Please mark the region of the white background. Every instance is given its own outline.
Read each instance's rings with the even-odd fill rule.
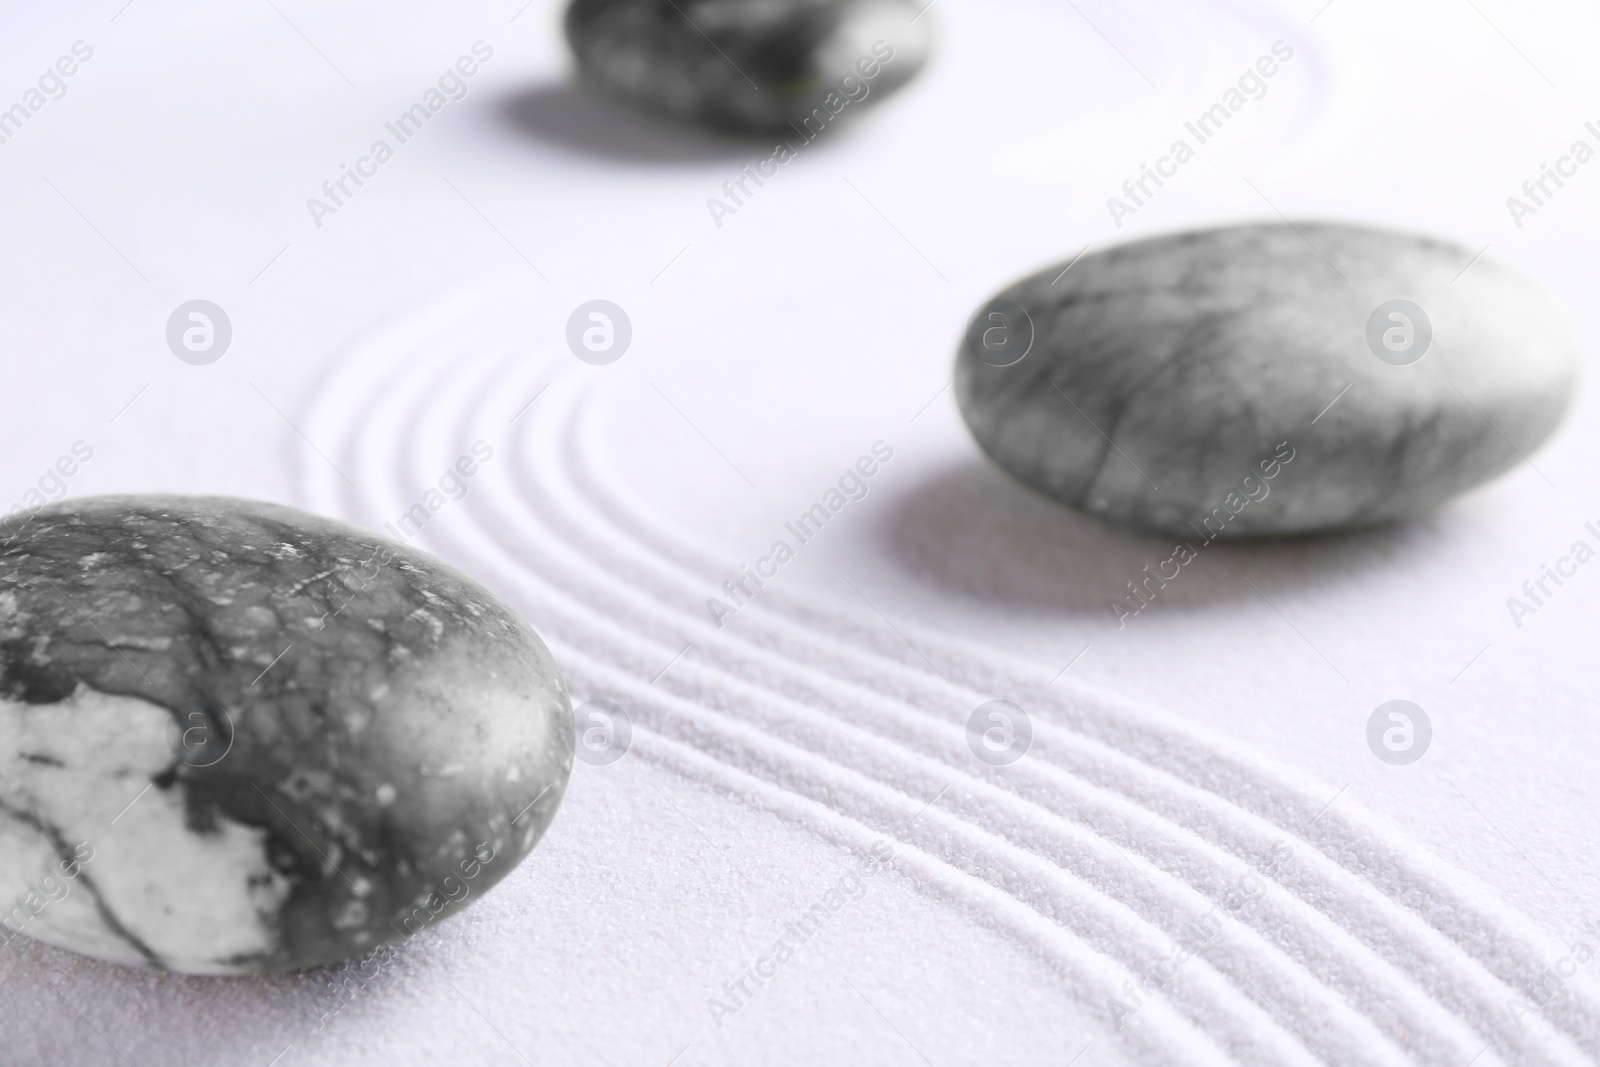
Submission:
[[[0,152],[0,307],[4,314],[0,505],[11,505],[78,439],[95,449],[69,490],[217,492],[322,507],[307,473],[344,445],[307,428],[319,404],[351,412],[343,426],[359,441],[358,401],[317,392],[354,353],[464,294],[487,294],[522,317],[508,333],[537,377],[579,377],[593,396],[594,455],[622,491],[735,568],[752,559],[877,439],[895,448],[864,502],[853,504],[777,580],[790,590],[975,643],[1035,664],[1043,684],[1076,657],[1067,681],[1116,692],[1234,741],[1378,817],[1559,939],[1598,911],[1592,847],[1600,832],[1592,687],[1600,569],[1585,570],[1519,630],[1504,603],[1600,516],[1591,463],[1600,437],[1587,381],[1563,430],[1532,462],[1425,521],[1351,536],[1207,550],[1155,607],[1119,631],[1104,601],[1171,546],[1072,515],[1012,485],[976,455],[946,386],[957,338],[974,307],[1016,277],[1119,239],[1219,221],[1286,215],[1360,220],[1433,232],[1516,265],[1555,293],[1592,349],[1600,161],[1586,168],[1519,229],[1504,202],[1600,119],[1592,51],[1600,16],[1574,3],[1257,3],[935,0],[939,51],[919,81],[812,145],[719,228],[705,200],[770,148],[712,141],[593,103],[571,90],[556,4],[237,4],[9,5],[0,22],[0,106],[82,39],[95,55]],[[398,971],[314,1035],[312,979],[211,982],[125,972],[29,944],[0,952],[0,1062],[266,1063],[288,1046],[282,1062],[666,1062],[689,1042],[681,1062],[1067,1062],[1093,1035],[1104,1004],[1074,1004],[1037,959],[932,901],[903,870],[884,877],[826,945],[720,1033],[707,1028],[704,999],[849,864],[836,845],[648,759],[581,767],[547,843],[494,897],[406,950]],[[450,104],[338,213],[315,224],[305,204],[478,39],[495,49],[463,100]],[[1255,100],[1119,230],[1104,203],[1280,39],[1295,51]],[[579,366],[563,345],[567,315],[594,297],[617,301],[633,320],[633,348],[610,368]],[[1418,765],[1392,769],[1366,750],[1367,715],[1397,696],[1428,709],[1434,746]],[[199,296],[227,309],[235,340],[215,365],[180,364],[163,340],[172,308]],[[441,472],[477,432],[424,432],[435,408],[419,403],[414,426],[386,430]],[[342,517],[370,524],[399,513],[349,470],[360,490]],[[426,542],[471,572],[473,556],[447,536],[463,509],[443,512]],[[514,599],[559,650],[568,639],[526,595]],[[503,458],[473,492],[505,492],[517,459]],[[1082,1062],[1113,1062],[1122,1053],[1102,1042]],[[706,825],[729,864],[708,858]]]

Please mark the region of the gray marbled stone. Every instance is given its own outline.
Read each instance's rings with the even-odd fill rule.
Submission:
[[[923,67],[931,46],[930,19],[908,0],[574,0],[566,14],[566,32],[583,80],[598,91],[663,114],[730,132],[800,134],[808,141],[832,122],[903,85]]]
[[[1536,285],[1491,259],[1435,239],[1348,225],[1302,222],[1235,226],[1132,242],[1053,266],[1010,287],[975,317],[958,354],[955,389],[962,414],[979,445],[1009,474],[1038,492],[1117,524],[1194,539],[1289,533],[1378,523],[1425,513],[1521,462],[1555,431],[1573,395],[1578,363],[1577,344],[1560,307]],[[1412,301],[1424,314],[1399,319],[1382,306],[1395,299]]]
[[[532,849],[554,815],[570,773],[574,736],[568,694],[556,664],[529,626],[481,587],[430,557],[350,526],[275,505],[214,497],[114,496],[63,502],[0,526],[0,908],[0,942],[19,933],[116,962],[208,974],[247,974],[302,968],[347,958],[421,930],[475,900]]]

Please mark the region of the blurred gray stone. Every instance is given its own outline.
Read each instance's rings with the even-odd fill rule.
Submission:
[[[63,502],[0,524],[0,941],[20,934],[120,963],[207,974],[247,974],[303,968],[348,958],[419,931],[475,900],[528,854],[553,817],[572,767],[573,726],[566,687],[548,650],[523,620],[478,585],[429,556],[349,526],[279,506],[216,497],[110,496]]]
[[[1378,523],[1422,514],[1524,461],[1557,428],[1573,396],[1578,366],[1577,342],[1560,307],[1538,286],[1489,258],[1432,238],[1348,225],[1304,222],[1242,225],[1136,241],[1055,265],[1005,290],[973,319],[958,355],[955,384],[960,410],[979,445],[1012,477],[1047,496],[1111,522],[1190,539],[1291,533]]]
[[[566,13],[566,32],[583,81],[599,92],[666,115],[728,132],[796,134],[808,141],[833,122],[905,84],[924,66],[931,46],[930,18],[908,0],[574,0]]]

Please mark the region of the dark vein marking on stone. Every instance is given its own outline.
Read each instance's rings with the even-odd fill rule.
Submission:
[[[1107,461],[1111,445],[1110,439],[1103,433],[1085,415],[1085,421],[1100,434],[1102,441],[1092,462],[1086,463],[1087,471],[1080,475],[1078,471],[1067,471],[1068,481],[1062,488],[1064,493],[1069,491],[1072,477],[1081,477],[1081,484],[1076,490],[1076,505],[1080,510],[1090,511],[1089,503],[1097,480]],[[1049,383],[1058,392],[1062,392],[1053,380]]]
[[[107,647],[116,651],[145,682],[147,686],[151,685],[150,681],[117,645],[108,638],[93,621],[66,596],[54,582],[47,578],[45,580],[68,605],[86,622],[93,628]]]
[[[137,540],[99,546],[112,557],[106,566],[138,569],[139,582],[123,590],[94,586],[92,594],[130,592],[163,609],[148,625],[173,638],[173,653],[193,665],[177,675],[151,673],[152,690],[132,680],[117,664],[116,645],[73,633],[74,609],[44,583],[52,576],[62,589],[85,590],[76,538],[97,534],[94,514],[82,528],[36,518],[27,540],[0,548],[0,560],[37,559],[44,568],[37,580],[19,581],[0,573],[0,586],[11,585],[54,618],[60,645],[49,673],[53,681],[146,700],[166,710],[175,725],[197,710],[212,717],[243,692],[260,665],[257,653],[276,653],[281,646],[238,648],[238,640],[219,631],[218,602],[210,596],[209,574],[217,567],[259,568],[267,575],[242,593],[278,615],[276,634],[305,627],[303,615],[316,616],[320,605],[331,610],[338,599],[327,585],[314,585],[286,603],[281,594],[305,575],[353,563],[296,526],[268,515],[250,514],[248,527],[178,528],[170,516],[136,507],[124,523]],[[294,834],[250,796],[249,782],[259,791],[295,770],[272,754],[257,751],[263,766],[230,764],[230,770],[200,769],[177,763],[154,782],[163,791],[179,784],[192,833],[213,829],[222,817],[261,830],[270,866],[290,879],[292,891],[280,909],[280,937],[293,941],[297,915],[315,920],[348,894],[323,876],[328,858],[296,826]],[[349,883],[344,866],[375,876],[381,892],[402,898],[429,883],[407,841],[394,838],[384,826],[360,820],[322,833],[347,851],[337,871]],[[404,565],[389,569],[386,587],[401,599],[401,606],[378,609],[388,618],[399,619],[415,606],[439,606],[433,590],[460,592],[426,570]],[[337,752],[343,743],[337,709],[315,699],[280,709],[294,714],[293,727],[325,738],[318,752]],[[318,647],[290,660],[278,664],[312,682],[344,653],[320,630]],[[388,664],[422,640],[397,628],[361,628],[361,637],[378,641],[371,658]],[[326,928],[316,936],[341,951],[362,951],[354,935]],[[266,954],[239,957],[281,963],[299,949],[285,941]],[[16,666],[11,648],[0,647],[0,679]],[[340,779],[326,754],[311,761]],[[366,929],[382,933],[383,920],[377,917]],[[66,595],[81,602],[88,593],[75,591]],[[58,531],[64,539],[56,543],[44,535]],[[388,543],[374,536],[368,549]],[[463,619],[446,611],[455,626]],[[144,540],[166,546],[147,549]]]
[[[83,867],[74,850],[58,827],[32,812],[18,809],[0,799],[0,811],[33,830],[47,840],[61,863],[78,866],[79,870],[75,880],[81,883],[94,901],[97,913],[108,930],[126,943],[154,966],[165,967],[163,959],[122,923],[112,910],[94,879]]]
[[[315,841],[295,824],[293,820],[269,797],[261,790],[259,786],[252,782],[252,787],[291,827],[295,829],[328,864],[334,870],[349,884],[352,890],[358,892],[354,882],[316,845]]]
[[[1111,437],[1104,433],[1060,387],[1056,382],[1052,381],[1052,386],[1095,430],[1106,442],[1110,449],[1115,450],[1155,491],[1160,492],[1159,488],[1114,442]],[[1091,488],[1097,478],[1100,470],[1104,465],[1105,457],[1103,452],[1101,463],[1090,480]]]
[[[758,94],[761,90],[755,82],[741,69],[733,61],[677,4],[674,0],[668,0],[672,7],[712,46],[729,64]]]
[[[103,921],[112,932],[127,942],[153,965],[165,969],[166,964],[162,957],[125,926],[111,908],[92,876],[80,870],[79,879],[94,899],[97,911]]]

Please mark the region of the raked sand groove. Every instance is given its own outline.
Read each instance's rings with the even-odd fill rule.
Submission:
[[[431,395],[440,410],[458,410],[443,403],[460,387],[513,395],[532,395],[539,386],[532,384],[520,394],[508,383],[519,381],[518,376],[493,375],[487,380],[454,374],[455,387],[435,379],[452,376],[418,374],[395,383],[403,401],[397,406],[366,402],[355,412],[364,430],[360,444],[381,440],[386,444],[371,451],[375,461],[361,467],[361,448],[340,448],[333,460],[361,483],[377,487],[378,514],[398,513],[429,479],[429,472],[411,477],[399,476],[405,488],[386,484],[398,478],[391,458],[421,448],[410,401]],[[551,642],[574,684],[616,692],[647,697],[647,690],[637,680],[597,661],[591,667],[587,656],[561,638],[567,627],[544,613],[551,603],[549,595],[536,591],[527,597],[531,618]],[[1000,924],[1012,924],[1022,938],[1043,942],[1047,955],[1051,946],[1059,946],[1058,956],[1069,965],[1085,955],[1071,934],[1004,899],[993,901],[978,887],[960,884],[954,897],[959,900],[978,897],[978,910]],[[460,333],[445,323],[436,337],[410,323],[393,335],[378,339],[370,349],[387,358],[390,346],[421,334],[417,352],[406,352],[404,362],[395,365],[422,368],[418,361],[425,350],[433,356],[428,368],[456,367]],[[1206,1046],[1206,1035],[1179,1025],[1163,1026],[1159,1022],[1171,1012],[1167,1005],[1151,1005],[1151,1027],[1134,1032],[1135,1044],[1154,1058],[1171,1057],[1187,1049],[1193,1055]],[[676,747],[651,747],[649,734],[642,730],[636,733],[635,747],[642,754],[675,767],[692,779],[705,781],[703,756],[689,766],[666,758]],[[1074,991],[1087,998],[1123,979],[1124,973],[1108,965],[1084,969]],[[329,498],[317,506],[331,509],[352,508],[351,489],[339,476],[325,470],[308,472],[315,480],[330,475],[320,486]],[[767,785],[752,791],[748,783],[733,786],[730,791],[778,811],[793,810],[795,798]],[[914,851],[905,861],[910,870],[922,869],[926,880],[935,885],[950,881],[941,864]],[[920,805],[906,801],[885,810],[885,825],[902,826]],[[862,848],[883,837],[852,821],[853,834],[843,839]],[[718,731],[696,739],[699,748],[728,748],[728,738]],[[468,306],[462,309],[463,317],[476,321],[486,314],[486,308]],[[637,672],[654,671],[660,653],[651,651],[649,663],[640,659]],[[307,429],[324,441],[334,440],[318,421]],[[781,755],[767,765],[792,770],[795,762]],[[1194,1062],[1230,1062],[1224,1055],[1200,1055]],[[503,592],[515,584],[520,565],[510,562],[511,585],[501,585]],[[323,395],[338,395],[343,390],[336,380],[323,390]],[[743,778],[730,766],[721,778]],[[759,759],[745,759],[745,767],[761,767]],[[368,515],[374,505],[367,502],[356,510]],[[423,464],[422,471],[431,472],[432,457]],[[637,715],[643,706],[629,702]],[[834,813],[833,823],[846,821]],[[369,396],[360,391],[351,396]]]
[[[1018,805],[1013,796],[991,784],[962,778],[972,794],[954,789],[941,807],[970,808],[969,821],[1040,853],[1052,865],[1045,877],[1067,868],[1106,895],[1089,905],[1062,908],[1045,899],[1037,905],[1048,914],[1076,913],[1094,916],[1092,927],[1104,927],[1102,950],[1127,954],[1145,932],[1177,933],[1191,920],[1206,913],[1210,899],[1247,878],[1249,868],[1236,860],[1216,875],[1215,893],[1203,895],[1155,870],[1132,869],[1104,840],[1078,823],[1052,818],[1051,809],[1066,808],[1079,818],[1087,807],[1090,821],[1126,821],[1131,811],[1106,804],[1076,780],[1057,775],[1058,781],[1033,782],[1036,804]],[[933,748],[936,761],[920,779],[901,784],[903,752],[887,745],[888,755],[867,773],[893,782],[908,796],[930,795],[955,767],[977,767],[966,750],[959,720],[939,726],[936,743],[928,745],[927,716],[902,706],[873,727],[904,747]],[[1228,958],[1231,946],[1218,941],[1201,956],[1227,962],[1235,980],[1250,973],[1251,965],[1267,961],[1256,983],[1273,990],[1284,1010],[1316,1019],[1349,1011],[1322,988],[1311,988],[1266,945],[1246,945],[1243,957]],[[804,720],[810,707],[824,707],[840,720],[872,715],[874,694],[858,687],[841,686],[824,677],[798,677],[765,681],[772,689],[792,696],[798,689],[807,699],[802,703],[765,694],[765,701],[786,706],[786,713]],[[759,649],[741,657],[739,643],[706,631],[696,640],[730,646],[729,654],[742,659],[717,686],[693,681],[694,690],[725,689],[747,716],[761,711],[762,696],[739,678],[761,676],[786,667],[785,661]],[[835,731],[845,735],[829,756],[841,764],[862,763],[873,750],[872,735],[851,737],[857,727],[834,723]],[[1128,963],[1145,974],[1171,949],[1169,936],[1156,936],[1154,950],[1134,953]],[[1116,901],[1132,902],[1150,922],[1129,931]],[[933,690],[914,702],[949,702],[948,686],[933,680]],[[792,732],[782,720],[761,723],[768,732],[783,735]],[[958,715],[984,698],[973,692],[957,705]],[[569,513],[570,500],[541,507],[545,513]],[[1006,777],[1036,769],[1025,764],[1003,772]],[[677,679],[693,680],[688,668],[672,672]],[[1214,1018],[1217,1007],[1201,1005],[1196,1010]],[[1345,1018],[1344,1025],[1361,1029],[1365,1020]],[[1012,892],[1028,897],[1029,888],[1013,885]],[[606,562],[605,570],[624,565],[619,558]],[[818,741],[801,737],[796,742],[815,746]],[[627,574],[629,585],[646,576]],[[600,606],[610,614],[613,606],[602,599]],[[1327,1044],[1313,1035],[1310,1039],[1320,1048]],[[1115,904],[1107,915],[1100,910],[1109,902]],[[883,677],[883,664],[875,664],[877,676]]]
[[[1104,1019],[1104,1036],[1139,1061],[1290,1063],[1585,1063],[1600,1047],[1595,998],[1573,991],[1519,1029],[1507,1008],[1565,948],[1344,801],[1318,816],[1334,788],[1300,783],[1243,750],[1083,687],[1047,692],[1042,669],[926,633],[911,636],[951,682],[935,674],[876,619],[772,588],[724,631],[711,625],[702,601],[726,571],[629,503],[598,467],[591,412],[606,399],[604,376],[549,346],[534,359],[535,322],[500,292],[428,309],[360,347],[332,369],[303,425],[358,489],[309,452],[298,453],[310,508],[378,527],[407,510],[467,443],[482,437],[495,447],[496,480],[447,505],[424,529],[423,541],[517,603],[554,647],[577,691],[619,699],[636,716],[638,755],[791,818],[832,842],[858,850],[885,836],[895,839],[894,868],[1051,960],[1068,995]],[[966,714],[993,695],[1022,702],[1035,720],[1035,746],[1024,761],[1001,771],[976,763],[964,745]],[[1236,911],[1217,909],[1222,929],[1118,1032],[1112,1002],[1137,1005],[1124,984],[1151,975],[1190,925],[1245,883],[1260,894]],[[1250,872],[1275,849],[1293,849],[1292,861],[1270,879]],[[574,366],[512,422],[511,417],[564,365]],[[691,642],[695,648],[653,686],[659,668]],[[937,804],[910,822],[926,801],[948,785]]]
[[[1150,723],[1147,712],[1087,688],[1081,705],[1051,693],[1038,669],[1016,663],[1008,674],[989,671],[997,659],[993,652],[956,646],[944,650],[943,673],[968,678],[979,700],[989,695],[1031,693],[1030,708],[1054,705],[1088,734],[1118,736],[1121,747],[1147,753],[1151,764],[1164,763],[1188,780],[1215,788],[1219,773],[1230,772],[1238,782],[1222,792],[1268,817],[1266,837],[1249,835],[1238,810],[1202,789],[1173,799],[1107,772],[1117,761],[1106,752],[1082,752],[1073,769],[1087,779],[1102,780],[1214,841],[1227,841],[1235,855],[1257,856],[1285,837],[1277,828],[1317,827],[1312,839],[1328,856],[1311,855],[1324,868],[1312,876],[1282,880],[1347,925],[1375,923],[1361,935],[1410,961],[1410,972],[1428,977],[1435,997],[1446,997],[1453,973],[1438,974],[1441,959],[1432,951],[1414,951],[1420,915],[1392,909],[1389,897],[1411,901],[1441,927],[1422,938],[1424,945],[1440,932],[1462,939],[1505,979],[1491,982],[1487,997],[1467,995],[1460,1004],[1466,1017],[1504,1015],[1512,1023],[1505,997],[1521,999],[1547,965],[1569,952],[1522,917],[1503,909],[1484,891],[1371,818],[1325,817],[1331,787],[1291,783],[1287,775],[1228,742]],[[923,674],[930,699],[944,683],[931,680],[900,640],[844,614],[796,597],[790,607],[808,620],[810,634],[848,635],[834,643],[846,651],[868,642]],[[1592,994],[1574,994],[1577,1004],[1546,1005],[1545,1014],[1570,1028],[1586,1048],[1594,1048],[1597,1006]],[[706,558],[699,565],[698,590],[704,590],[726,567]],[[605,502],[609,491],[593,480],[585,486],[591,500]],[[918,651],[942,648],[938,635],[918,635]],[[645,536],[655,544],[671,544],[671,533],[659,529]],[[1137,850],[1149,826],[1119,842]],[[627,507],[619,497],[608,501],[619,516]],[[694,556],[687,542],[678,544],[681,560]],[[1363,899],[1381,904],[1363,918]],[[1462,977],[1471,977],[1483,967],[1472,963]],[[1328,864],[1328,857],[1338,857],[1348,870]],[[1345,886],[1359,892],[1334,892]]]
[[[809,794],[834,792],[843,787],[861,791],[849,778],[824,765],[819,773],[811,769],[817,764],[804,753],[791,753],[740,723],[729,723],[719,730],[705,731],[706,714],[683,701],[659,698],[652,703],[648,687],[634,677],[614,671],[602,662],[592,662],[574,645],[562,650],[563,660],[575,678],[589,680],[628,701],[636,713],[655,704],[655,710],[679,716],[680,722],[666,721],[688,735],[700,749],[716,751],[729,762],[748,768],[761,767],[769,777],[797,779]],[[866,803],[871,804],[873,791],[884,797],[873,812],[880,837],[884,829],[905,824],[915,806],[910,798],[867,783]],[[1071,935],[1057,927],[1038,925],[1037,916],[1030,916],[1047,955],[1057,955],[1069,965],[1077,958],[1087,954]],[[660,648],[647,647],[629,657],[626,647],[607,651],[607,659],[631,658],[635,674],[647,673],[661,657]],[[1082,996],[1095,997],[1096,991],[1125,978],[1123,971],[1091,970],[1078,985]],[[1204,1036],[1198,1033],[1178,1034],[1178,1039],[1155,1055],[1174,1055],[1180,1047],[1193,1048]],[[1002,920],[1016,908],[988,906],[979,909],[991,921]],[[587,642],[604,641],[613,637],[610,626],[590,622],[596,631]],[[936,884],[949,879],[937,864],[924,880]],[[535,601],[549,605],[553,590],[534,591]],[[1171,1036],[1159,1026],[1151,1026],[1152,1036]],[[971,896],[970,887],[960,887],[954,897]],[[1302,1062],[1287,1052],[1277,1062]],[[492,558],[493,553],[479,549],[474,559]],[[516,582],[516,562],[511,560],[510,584]],[[744,789],[741,793],[747,800],[762,796]],[[1152,1022],[1159,1020],[1165,1009],[1152,1011]],[[525,540],[528,531],[520,528],[517,535]],[[650,716],[640,716],[643,722],[652,723]],[[1269,1020],[1255,1020],[1270,1027]],[[770,797],[759,800],[765,807]]]
[[[1120,900],[1137,899],[1147,884],[1134,880],[1128,880],[1126,884],[1113,885],[1109,888]],[[1348,975],[1347,993],[1355,991],[1371,983],[1372,977],[1369,960],[1364,965]],[[1208,891],[1208,895],[1218,895],[1248,876],[1241,869],[1227,871],[1224,876],[1215,879],[1214,893]],[[1041,805],[1048,807],[1061,807],[1064,799],[1063,787],[1050,783],[1050,790],[1035,789],[1041,796]],[[1258,979],[1254,984],[1262,988],[1272,988],[1274,1000],[1279,1008],[1286,1010],[1294,1006],[1294,999],[1276,988],[1277,983],[1268,985]],[[973,765],[958,740],[954,740],[944,757],[951,762],[968,766]],[[1283,841],[1282,834],[1274,834],[1260,844],[1259,848],[1250,848],[1245,855],[1261,856],[1274,841]],[[1415,1021],[1397,1028],[1400,1033],[1408,1035],[1413,1054],[1416,1050]],[[567,500],[554,504],[554,512],[567,513],[581,506],[576,500]],[[975,693],[958,710],[958,714],[962,714],[987,694]],[[1173,917],[1172,928],[1180,926],[1184,912],[1191,917],[1199,912],[1180,908],[1178,915]],[[1091,753],[1090,767],[1103,762],[1107,754],[1103,753]],[[1378,1014],[1384,1014],[1389,1007],[1387,1001],[1380,999],[1374,1004]],[[608,573],[616,573],[620,562],[616,560],[607,561],[605,569]],[[1332,1053],[1337,1049],[1330,1049],[1313,1034],[1308,1034],[1315,1045]],[[743,672],[755,672],[760,670],[760,665],[752,663],[743,666]],[[1264,922],[1271,924],[1279,921],[1277,917],[1269,914],[1262,917]],[[1181,806],[1195,802],[1193,796],[1181,799]],[[786,692],[793,692],[794,686],[792,681],[782,686]],[[942,682],[930,682],[935,692],[943,688]],[[1124,872],[1124,868],[1115,861],[1111,861],[1116,872]],[[1403,1001],[1404,994],[1390,991],[1389,995]],[[985,826],[992,825],[996,820],[992,817],[982,820]],[[876,664],[876,672],[881,679],[883,672],[882,664]],[[837,632],[839,623],[836,619],[830,632]],[[826,700],[826,694],[814,694],[817,700]],[[1481,1043],[1468,1054],[1475,1053],[1483,1047]],[[748,698],[741,702],[741,706],[749,707]],[[1492,1004],[1479,1004],[1474,1007],[1487,1008]],[[1112,813],[1113,823],[1119,818],[1118,813]],[[628,579],[631,584],[637,577],[629,574]],[[1306,1013],[1312,1018],[1317,1017],[1315,1011]],[[1079,801],[1073,800],[1073,807],[1080,807]],[[1069,862],[1061,865],[1076,869]],[[1012,768],[1007,775],[1020,769]],[[767,644],[767,640],[763,639],[760,643]],[[932,694],[928,694],[930,698],[937,698]],[[926,671],[921,676],[927,678]],[[1267,978],[1273,977],[1269,972]],[[1307,1029],[1302,1025],[1301,1030]]]

